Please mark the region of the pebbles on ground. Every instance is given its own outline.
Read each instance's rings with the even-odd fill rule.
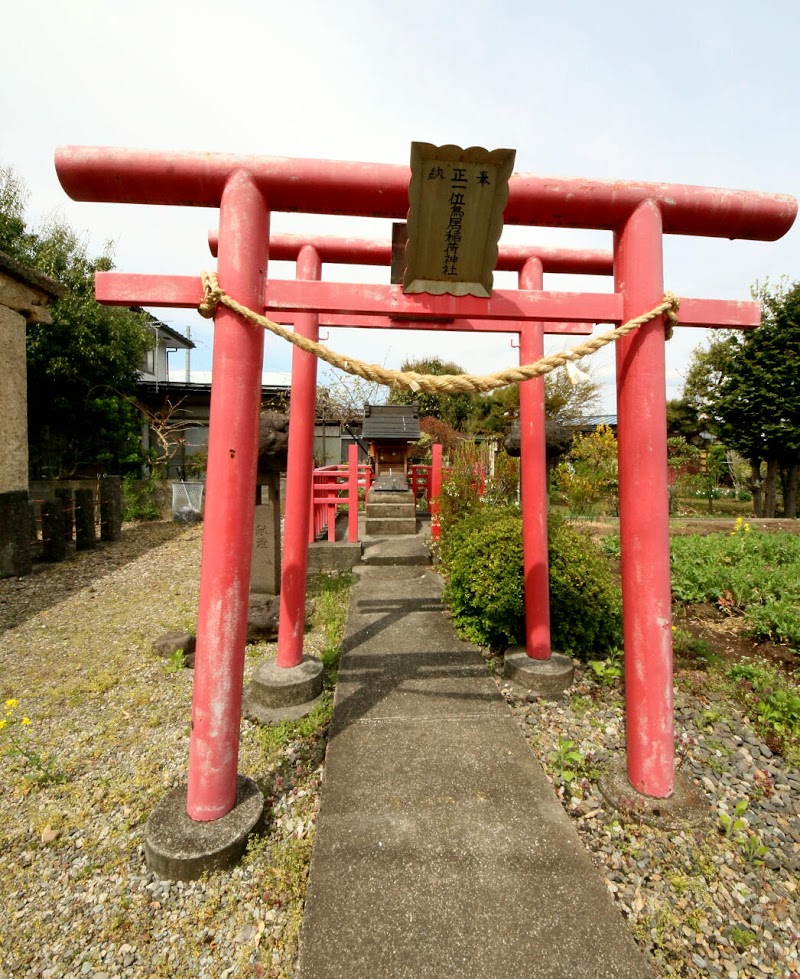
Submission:
[[[503,681],[499,683],[529,743],[550,777],[556,791],[639,944],[651,955],[664,976],[736,979],[800,979],[800,772],[770,750],[735,707],[701,700],[677,687],[675,718],[679,769],[708,799],[708,816],[701,824],[668,830],[620,819],[597,789],[597,772],[624,753],[624,710],[620,689],[598,685],[582,665],[576,662],[576,681],[565,700],[526,702]],[[578,752],[581,760],[563,761],[568,750]]]
[[[28,578],[0,580],[0,699],[16,698],[30,721],[30,743],[68,776],[64,784],[37,785],[19,759],[0,760],[0,976],[52,979],[283,977],[292,975],[322,772],[324,744],[288,743],[266,756],[257,726],[243,721],[239,770],[263,786],[270,810],[267,831],[236,870],[191,883],[161,881],[145,868],[142,851],[144,823],[162,796],[186,777],[192,673],[173,671],[151,649],[153,640],[168,630],[194,628],[201,528],[157,524],[126,529],[124,542],[40,571]],[[529,703],[506,697],[639,944],[650,953],[663,976],[799,979],[800,773],[771,751],[737,710],[679,691],[676,700],[679,764],[708,799],[709,817],[703,825],[667,831],[618,820],[597,789],[597,772],[624,751],[624,718],[620,691],[600,686],[578,665],[575,685],[565,701]],[[581,753],[574,776],[563,765],[565,750]],[[309,634],[309,652],[323,638]],[[722,816],[733,819],[726,833]]]

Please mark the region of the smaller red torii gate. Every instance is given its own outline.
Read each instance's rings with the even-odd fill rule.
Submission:
[[[266,281],[271,210],[404,218],[408,205],[409,167],[384,165],[207,154],[166,153],[71,147],[56,152],[57,172],[66,191],[77,200],[220,207],[218,281],[239,303],[268,315],[299,314],[298,331],[317,316],[346,316],[348,325],[375,325],[362,317],[481,321],[489,329],[509,330],[495,321],[623,323],[659,305],[664,293],[662,240],[665,233],[772,240],[787,232],[796,215],[797,201],[787,196],[674,185],[511,176],[504,222],[510,224],[606,229],[614,232],[614,294],[545,293],[533,266],[517,291],[496,290],[490,298],[404,295],[399,287],[319,282],[320,256],[311,250],[298,255],[298,281]],[[223,307],[216,308],[207,494],[187,807],[193,821],[217,820],[233,809],[236,800],[239,710],[246,626],[263,332]],[[623,608],[625,639],[628,777],[633,788],[644,796],[665,799],[674,789],[671,641],[663,317],[658,317],[616,344]],[[197,306],[201,293],[198,277],[99,277],[97,299],[123,304]],[[680,325],[747,327],[760,323],[760,308],[754,303],[681,299]]]
[[[310,505],[317,361],[314,356],[296,348],[293,352],[285,524],[277,666],[287,668],[298,666],[302,660],[308,550],[304,516]],[[546,456],[543,377],[521,385],[520,396],[521,469],[522,493],[528,504],[523,507],[523,576],[525,584],[526,653],[532,660],[545,661],[551,658],[548,567]],[[283,324],[291,323],[300,334],[317,341],[320,325],[392,329],[432,329],[462,332],[499,330],[520,335],[519,354],[520,364],[530,363],[543,356],[543,334],[585,335],[593,332],[590,324],[454,319],[444,322],[395,319],[377,314],[276,314]],[[320,276],[323,263],[390,267],[392,256],[392,243],[353,238],[276,235],[270,239],[270,254],[273,260],[296,261],[298,281]],[[613,271],[613,255],[606,251],[499,245],[496,270],[517,272],[521,288],[542,288],[543,273],[610,275]],[[213,256],[217,254],[218,236],[213,232],[208,239]]]

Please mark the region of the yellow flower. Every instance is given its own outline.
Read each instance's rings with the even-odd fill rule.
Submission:
[[[30,719],[28,717],[24,716],[23,716],[21,720],[21,724],[24,725],[30,725],[31,723]]]
[[[13,709],[19,706],[19,701],[16,699],[12,699],[5,700],[5,707],[9,709]]]
[[[1,730],[7,726],[7,720],[3,719],[0,719],[0,730]]]

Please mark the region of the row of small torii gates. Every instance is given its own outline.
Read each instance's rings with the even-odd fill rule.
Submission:
[[[211,154],[183,154],[69,146],[56,152],[56,167],[64,189],[75,200],[219,208],[218,275],[221,288],[244,305],[317,340],[320,326],[518,333],[520,364],[542,357],[544,333],[588,333],[587,323],[620,324],[657,306],[664,294],[662,241],[665,234],[776,240],[792,227],[798,204],[789,196],[676,185],[550,178],[514,174],[510,179],[504,223],[612,230],[614,253],[500,245],[497,269],[518,273],[518,290],[494,290],[489,298],[404,294],[400,286],[322,282],[323,263],[390,266],[391,243],[341,238],[270,236],[270,212],[283,211],[404,219],[408,208],[408,166]],[[207,485],[186,811],[193,821],[214,821],[230,812],[235,804],[252,541],[263,330],[220,305],[216,308]],[[628,781],[640,795],[665,800],[674,790],[673,688],[666,445],[664,319],[660,316],[616,343],[616,364]],[[317,358],[295,348],[293,354],[278,666],[288,671],[301,668]],[[549,632],[543,378],[521,383],[520,412],[527,655],[544,662],[551,657]],[[104,273],[97,276],[98,300],[121,305],[197,307],[202,295],[201,278]],[[758,303],[681,298],[679,317],[681,326],[747,328],[761,323]],[[543,272],[614,275],[614,293],[543,292]],[[295,281],[267,279],[267,259],[296,261]]]

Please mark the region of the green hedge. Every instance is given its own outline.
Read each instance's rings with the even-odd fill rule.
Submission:
[[[518,508],[483,506],[454,526],[442,540],[440,554],[446,579],[445,599],[453,614],[455,625],[464,638],[498,651],[524,640],[524,615],[522,521]],[[621,645],[621,599],[607,561],[589,538],[557,518],[551,521],[549,533],[551,631],[553,648],[584,659],[601,657]]]

